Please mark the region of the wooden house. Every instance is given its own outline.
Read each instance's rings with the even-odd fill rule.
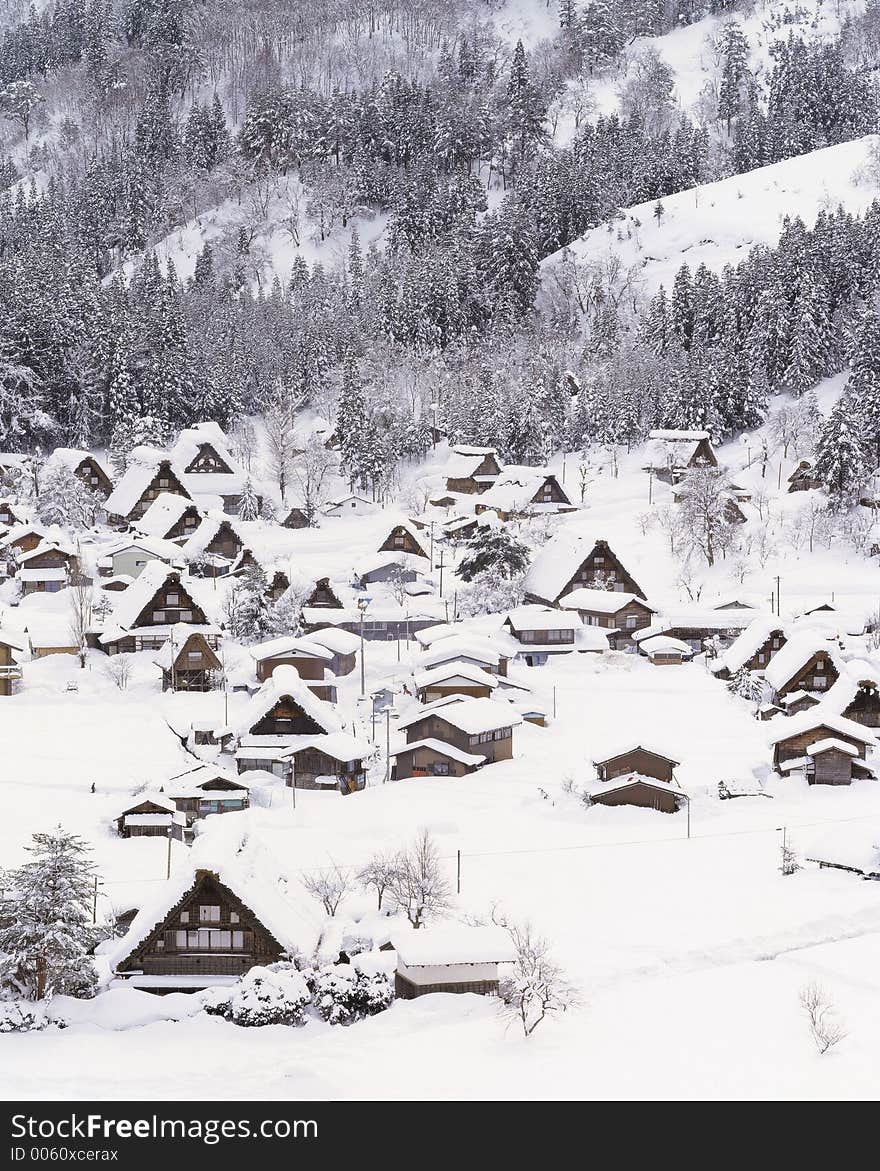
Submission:
[[[472,698],[490,698],[493,691],[499,686],[497,677],[476,666],[461,662],[453,662],[414,674],[413,683],[420,702],[426,704],[455,694]]]
[[[59,592],[69,584],[70,577],[76,566],[76,560],[73,549],[49,540],[45,540],[32,550],[19,553],[17,559],[18,569],[16,574],[21,586],[22,594],[26,596],[38,592],[50,593]]]
[[[337,608],[342,608],[342,603],[338,595],[330,583],[329,577],[322,577],[315,581],[313,589],[304,602],[304,608],[316,608],[320,607]]]
[[[191,826],[197,820],[206,816],[246,810],[250,804],[250,795],[248,786],[236,776],[210,764],[203,764],[172,778],[162,786],[163,791],[176,810],[185,817],[187,826]]]
[[[410,524],[401,523],[394,526],[388,535],[379,547],[378,552],[402,553],[421,558],[428,559],[429,555],[422,546],[419,536]]]
[[[538,606],[522,606],[508,613],[502,625],[522,648],[517,654],[528,666],[540,665],[547,661],[548,656],[571,652],[577,648],[579,631],[583,631],[583,625],[577,615],[560,610]]]
[[[363,787],[365,779],[362,761],[371,748],[347,733],[333,707],[315,695],[301,679],[292,665],[280,665],[251,699],[237,730],[238,747],[235,754],[239,773],[258,768],[271,772],[297,788],[320,789],[332,784],[347,793]]]
[[[38,524],[26,523],[19,526],[15,526],[4,535],[2,543],[7,555],[17,557],[24,553],[31,552],[41,545],[47,536],[46,530]]]
[[[859,724],[842,716],[836,716],[817,707],[800,715],[772,722],[773,732],[769,739],[773,752],[773,764],[775,769],[784,775],[799,771],[812,778],[812,783],[849,783],[839,779],[849,771],[849,778],[866,770],[867,766],[857,764],[865,761],[868,748],[875,749],[878,745],[873,733]]]
[[[395,979],[395,995],[401,999],[412,999],[435,992],[459,994],[470,993],[491,996],[498,996],[500,979],[499,969],[516,961],[516,950],[509,932],[498,926],[441,925],[418,931],[401,931],[393,935],[392,944],[397,956]]]
[[[27,654],[29,650],[29,641],[27,633],[0,631],[0,696],[7,697],[15,694],[21,681],[21,671],[20,662]]]
[[[708,431],[664,430],[650,431],[645,453],[644,470],[649,471],[662,481],[675,484],[691,471],[718,467],[718,460],[710,441]]]
[[[311,645],[328,650],[332,657],[326,665],[335,677],[343,677],[353,672],[357,664],[357,655],[360,645],[358,636],[349,631],[331,626],[322,628],[311,632],[304,641]]]
[[[674,771],[679,762],[638,744],[602,760],[594,761],[597,781],[589,790],[590,803],[613,806],[630,805],[670,813],[676,811],[687,798],[677,785]]]
[[[249,651],[255,662],[257,679],[262,683],[269,679],[279,666],[289,666],[294,669],[300,678],[310,683],[323,683],[325,670],[332,664],[333,656],[331,651],[310,639],[288,636],[284,636],[252,646]]]
[[[114,819],[118,835],[125,838],[142,837],[170,837],[176,840],[184,840],[185,818],[177,813],[174,803],[160,796],[152,796],[138,801],[124,810]]]
[[[657,666],[681,665],[692,660],[694,653],[692,647],[685,641],[666,635],[654,635],[637,642],[638,652],[648,658],[652,665]]]
[[[458,444],[451,449],[451,456],[446,469],[446,493],[476,494],[484,491],[493,485],[501,470],[496,449],[489,447],[476,447]]]
[[[431,737],[423,740],[414,741],[392,751],[390,755],[393,761],[392,776],[394,780],[424,777],[444,777],[457,778],[470,774],[487,762],[484,754],[464,751],[453,744]]]
[[[218,564],[222,564],[224,572],[228,572],[233,563],[239,562],[246,543],[232,519],[221,513],[211,511],[203,518],[198,527],[182,546],[181,552],[187,561],[205,564],[205,576],[220,576],[211,572],[211,567],[216,568]],[[240,562],[235,568],[243,568]]]
[[[749,609],[705,609],[694,606],[684,606],[678,609],[668,609],[655,616],[649,626],[636,630],[632,637],[639,646],[646,640],[658,636],[663,636],[686,643],[692,652],[698,653],[708,647],[712,650],[726,650],[754,620],[755,612]]]
[[[56,448],[42,469],[41,477],[43,481],[55,466],[62,465],[66,467],[92,492],[104,499],[110,495],[113,489],[113,483],[106,469],[95,456],[84,450],[68,448]]]
[[[635,632],[649,626],[656,611],[652,606],[634,594],[615,591],[580,588],[561,598],[559,604],[561,609],[575,611],[584,624],[598,627],[608,632],[609,643],[613,649],[630,651],[635,649],[633,638]]]
[[[787,638],[785,630],[778,617],[762,615],[754,618],[713,665],[712,672],[722,679],[730,679],[741,670],[754,671],[763,671],[771,659],[785,645]]]
[[[527,573],[524,584],[525,602],[554,606],[564,596],[577,589],[584,587],[613,590],[632,594],[645,601],[646,595],[605,539],[596,540],[562,533],[543,547]]]
[[[454,634],[433,642],[420,657],[419,666],[422,670],[459,663],[479,668],[493,675],[506,676],[511,655],[499,648],[493,640],[474,635]]]
[[[136,987],[161,994],[177,991],[189,992],[240,977],[254,966],[266,966],[314,945],[314,935],[305,930],[302,921],[293,926],[297,911],[268,883],[255,887],[245,879],[240,880],[230,864],[219,873],[205,869],[173,876],[150,904],[139,910],[126,934],[108,954],[119,978]]]
[[[9,528],[21,526],[25,521],[25,511],[20,505],[13,501],[3,500],[0,503],[0,524]]]
[[[820,481],[816,478],[812,463],[803,459],[788,478],[788,493],[817,489],[821,487]]]
[[[555,475],[546,469],[525,466],[509,465],[500,472],[492,486],[478,496],[474,506],[477,514],[492,511],[503,521],[550,513],[574,511],[575,507]]]
[[[183,562],[181,548],[173,542],[157,538],[134,536],[124,538],[106,550],[103,557],[98,561],[98,573],[100,578],[124,576],[130,580],[136,579],[151,561],[158,560],[175,567],[181,567]],[[101,585],[106,588],[102,580]]]
[[[776,703],[790,693],[799,690],[821,693],[827,692],[840,675],[842,667],[842,659],[836,647],[812,631],[791,638],[772,657],[764,670],[764,677],[773,690],[773,698]]]
[[[237,463],[230,451],[227,439],[219,425],[213,422],[203,422],[182,430],[170,452],[171,459],[182,471],[182,477],[189,493],[193,498],[206,503],[220,501],[223,512],[234,515],[238,514],[248,475]],[[256,491],[258,507],[262,506],[263,497],[252,481],[252,486]]]
[[[476,698],[460,699],[453,697],[438,701],[411,714],[398,722],[398,730],[405,731],[408,745],[426,741],[437,740],[471,756],[483,756],[485,763],[509,759],[513,757],[513,729],[522,723],[522,717],[508,704],[488,698]]]
[[[280,521],[283,527],[290,529],[300,529],[309,527],[309,521],[306,513],[301,506],[293,506],[285,513]]]
[[[204,692],[217,689],[222,675],[222,662],[202,632],[190,631],[186,625],[180,624],[172,629],[170,636],[155,661],[162,669],[163,679],[162,690]]]
[[[182,497],[192,498],[184,484],[181,470],[173,465],[171,459],[150,449],[138,449],[133,452],[128,468],[107,499],[105,505],[108,517],[113,522],[134,522],[143,517],[152,503],[163,493],[173,493]],[[142,452],[141,460],[135,455]]]
[[[192,499],[169,492],[161,492],[134,525],[138,533],[144,536],[167,541],[182,542],[188,539],[199,527],[203,513]]]
[[[172,629],[181,623],[199,629],[211,650],[217,650],[219,631],[209,621],[202,604],[194,596],[194,583],[189,579],[185,580],[180,572],[158,561],[152,561],[120,596],[98,642],[109,654],[142,650],[160,650],[171,635]]]

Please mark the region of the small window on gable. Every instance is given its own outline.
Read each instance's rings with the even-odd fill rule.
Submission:
[[[189,923],[190,919],[189,911],[182,911],[180,915],[180,923]]]

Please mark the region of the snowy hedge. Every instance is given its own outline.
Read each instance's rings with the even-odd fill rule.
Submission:
[[[304,977],[293,968],[274,965],[270,968],[252,968],[234,988],[213,990],[206,995],[205,1009],[209,1014],[222,1016],[240,1026],[249,1027],[272,1024],[299,1025],[304,1024],[306,1008],[312,998]]]
[[[348,1024],[388,1009],[394,997],[393,984],[387,975],[380,973],[371,974],[354,970],[348,965],[334,965],[306,974],[312,990],[314,1007],[324,1020],[332,1024]]]

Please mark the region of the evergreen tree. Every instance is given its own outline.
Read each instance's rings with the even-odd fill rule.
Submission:
[[[229,625],[232,636],[239,641],[245,643],[259,642],[269,636],[272,626],[267,599],[268,583],[265,573],[258,565],[248,565],[238,581],[231,597],[229,609]]]
[[[870,470],[859,431],[857,406],[852,401],[848,394],[844,394],[833,409],[822,430],[816,448],[815,475],[827,490],[834,507],[841,508],[849,504],[857,491],[865,483]]]
[[[472,538],[467,542],[465,555],[459,565],[458,574],[464,582],[472,582],[478,575],[489,574],[504,579],[512,579],[526,572],[530,560],[528,548],[504,525],[488,528],[479,527]]]
[[[65,831],[59,826],[51,833],[34,833],[29,851],[31,860],[4,875],[3,893],[0,897],[0,983],[30,1000],[43,1000],[58,994],[88,997],[96,990],[97,974],[89,953],[105,932],[91,924],[94,875],[94,869],[89,857],[90,849],[82,839]]]

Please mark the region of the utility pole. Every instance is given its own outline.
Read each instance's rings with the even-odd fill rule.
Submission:
[[[166,880],[170,879],[172,852],[172,827],[169,825],[168,838],[167,863],[166,868]]]
[[[457,873],[456,884],[457,894],[461,894],[461,852],[459,848],[457,851]]]
[[[690,802],[689,798],[686,802],[687,822],[687,837],[689,841],[691,837],[691,823]]]
[[[433,519],[430,523],[430,548],[429,559],[433,565],[434,547],[434,531],[436,522]]]
[[[557,713],[556,692],[556,684],[553,687],[553,717],[555,721]]]
[[[777,616],[781,616],[780,593],[780,582],[781,580],[778,574],[775,579],[776,583],[776,612]]]
[[[649,467],[648,471],[649,473],[649,505],[653,503],[653,467]]]
[[[390,720],[391,710],[389,705],[386,709],[386,764],[385,781],[382,783],[387,783],[390,779]]]
[[[360,666],[361,698],[365,698],[365,652],[364,629],[364,622],[365,612],[371,599],[366,596],[358,598],[357,604],[359,609],[360,631],[360,641],[361,661]]]
[[[295,813],[296,807],[296,768],[294,758],[291,756],[291,778],[292,800],[292,809]]]
[[[439,568],[439,595],[442,599],[443,593],[443,579],[445,560],[445,550],[441,549],[440,555],[439,566],[436,568]]]
[[[98,878],[96,874],[94,877],[93,900],[93,912],[92,921],[94,925],[96,922],[97,898],[98,894]]]

